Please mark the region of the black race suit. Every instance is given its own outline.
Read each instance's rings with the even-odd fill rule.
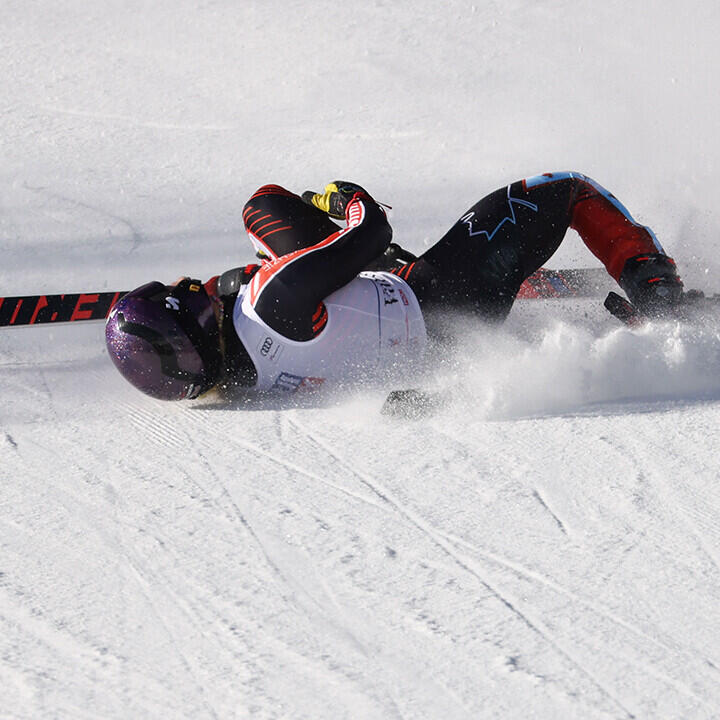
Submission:
[[[255,311],[272,327],[290,339],[308,340],[323,330],[323,299],[368,267],[390,270],[406,281],[415,293],[425,314],[434,316],[431,331],[444,311],[466,310],[492,322],[504,319],[510,310],[522,282],[554,255],[569,227],[575,228],[591,251],[603,262],[611,275],[618,280],[628,257],[663,252],[651,230],[638,224],[613,195],[592,180],[579,173],[548,173],[514,182],[491,193],[469,208],[439,241],[417,259],[401,265],[384,255],[393,234],[382,208],[365,195],[362,203],[364,210],[361,220],[349,229],[341,230],[326,214],[278,185],[263,185],[246,203],[243,214],[246,228],[257,249],[267,258],[262,267],[263,291]],[[231,293],[239,283],[249,280],[256,268],[251,266],[221,275],[219,294]]]

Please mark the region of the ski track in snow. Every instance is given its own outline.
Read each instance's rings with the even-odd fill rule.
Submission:
[[[553,647],[562,656],[573,665],[596,686],[604,697],[620,708],[628,718],[636,717],[576,659],[564,648],[546,627],[539,620],[529,618],[527,610],[520,610],[518,600],[509,598],[508,594],[489,582],[470,560],[462,558],[444,538],[406,506],[390,495],[389,491],[377,482],[370,479],[353,468],[329,448],[327,444],[314,437],[313,440],[332,458],[343,465],[380,498],[430,538],[442,551],[446,553],[465,571],[473,576],[512,613]]]
[[[405,422],[380,416],[385,387],[252,403],[163,404],[141,396],[119,378],[104,352],[102,327],[92,323],[0,331],[0,709],[3,718],[232,718],[314,720],[517,718],[710,720],[720,709],[720,435],[720,322],[623,329],[593,301],[517,304],[502,331],[473,327],[428,383],[448,397],[435,416]],[[1,114],[0,231],[2,295],[123,288],[186,274],[206,278],[253,258],[242,228],[242,203],[260,185],[274,181],[298,192],[346,176],[391,205],[395,241],[421,253],[483,194],[525,175],[551,170],[583,170],[614,192],[676,258],[687,286],[716,292],[719,275],[714,161],[720,97],[713,89],[720,15],[710,0],[655,6],[649,24],[647,8],[620,3],[537,2],[388,4],[378,0],[356,7],[286,2],[44,3],[8,1],[1,17],[5,111]],[[595,261],[572,232],[550,264],[585,267]]]
[[[47,188],[41,187],[33,187],[24,183],[24,188],[33,193],[41,195],[51,201],[56,201],[62,205],[83,211],[87,210],[102,217],[106,217],[126,227],[130,232],[132,245],[128,253],[132,253],[144,240],[143,236],[130,220],[115,215],[103,209],[58,193],[50,192]]]
[[[391,529],[425,539],[415,552],[425,565],[446,571],[445,557],[472,580],[485,616],[506,627],[507,638],[525,636],[503,617],[506,613],[527,628],[524,651],[511,640],[499,640],[504,672],[525,677],[535,696],[539,688],[571,717],[577,713],[640,718],[654,705],[638,702],[634,682],[652,683],[653,691],[700,716],[711,717],[720,695],[717,661],[651,621],[644,622],[570,587],[550,573],[516,560],[512,544],[504,555],[477,542],[462,515],[453,517],[453,494],[440,508],[408,493],[420,478],[446,473],[445,490],[455,494],[472,485],[471,466],[484,474],[495,465],[500,480],[476,486],[477,510],[492,502],[492,492],[507,492],[528,511],[527,519],[559,547],[602,550],[602,533],[612,538],[616,530],[602,518],[593,539],[578,524],[578,510],[568,515],[565,499],[550,476],[534,478],[527,470],[538,463],[530,429],[549,420],[524,420],[527,438],[515,432],[513,464],[485,462],[465,441],[447,431],[448,414],[429,421],[420,431],[443,454],[429,462],[416,452],[389,454],[410,461],[406,470],[379,480],[381,460],[357,462],[360,437],[374,437],[351,417],[333,426],[343,405],[332,410],[328,423],[314,408],[259,411],[252,438],[241,432],[246,416],[243,412],[157,405],[126,392],[111,414],[124,423],[127,439],[95,449],[74,443],[91,427],[81,413],[66,414],[68,392],[56,367],[48,364],[36,378],[14,384],[13,394],[28,393],[47,404],[45,433],[33,422],[12,426],[10,469],[23,467],[28,479],[43,475],[58,447],[75,447],[63,464],[70,486],[59,476],[44,487],[53,499],[39,507],[61,506],[120,577],[133,606],[116,601],[116,611],[126,624],[140,624],[144,644],[173,659],[165,679],[128,669],[140,659],[109,642],[70,630],[46,598],[39,606],[44,622],[31,622],[27,604],[11,601],[2,625],[27,633],[33,653],[72,663],[78,678],[101,676],[111,690],[105,709],[121,702],[145,714],[155,714],[184,677],[180,698],[186,709],[205,717],[223,717],[234,694],[210,667],[205,645],[224,669],[239,663],[248,670],[243,684],[257,715],[284,702],[267,680],[271,663],[321,684],[338,684],[337,696],[388,717],[413,717],[420,711],[406,702],[419,688],[400,671],[395,653],[349,611],[348,601],[377,571],[364,569],[360,587],[324,569],[326,550],[290,534],[286,541],[267,512],[275,506],[279,518],[305,517],[321,531],[364,517],[369,529],[355,525],[365,552],[381,550],[388,563],[394,542],[383,537]],[[628,552],[652,532],[662,531],[666,513],[700,555],[695,556],[717,576],[714,522],[712,484],[701,479],[692,492],[672,481],[672,469],[683,461],[660,455],[644,441],[609,431],[607,426],[597,441],[628,465],[624,472],[632,514],[620,522],[651,522],[630,529]],[[209,552],[231,544],[253,569],[261,595],[271,608],[271,623],[250,611],[250,626],[243,629],[230,586],[211,576],[198,581],[182,567],[194,561],[186,540],[178,544],[177,532],[193,537],[201,512]],[[433,681],[436,702],[460,717],[474,713],[477,707],[459,682],[445,671]],[[418,427],[381,421],[397,448],[407,448]],[[310,627],[322,630],[342,659],[334,663],[308,640]],[[415,621],[435,638],[456,632],[424,610]],[[144,514],[120,520],[140,499],[133,487],[153,492]],[[25,684],[12,664],[5,674],[19,695],[30,693],[38,680]],[[599,646],[626,669],[622,681],[596,652]],[[98,363],[85,376],[92,383],[104,384],[109,370]],[[83,497],[82,486],[95,491],[110,514]],[[340,567],[360,556],[339,545]],[[422,652],[412,660],[425,673],[432,657]],[[562,616],[577,618],[577,630],[548,610],[561,606]],[[99,472],[98,457],[105,452],[108,474]],[[337,442],[345,433],[354,433],[347,448]],[[508,422],[485,426],[494,433]],[[150,452],[132,453],[138,442]],[[299,696],[298,702],[309,708],[313,701]],[[373,526],[382,533],[377,537],[368,534]],[[186,519],[184,507],[196,508]]]

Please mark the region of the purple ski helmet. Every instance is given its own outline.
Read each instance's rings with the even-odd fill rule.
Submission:
[[[166,400],[177,400],[196,397],[218,383],[222,363],[219,342],[219,330],[212,301],[200,281],[185,278],[175,286],[166,286],[158,282],[151,282],[123,296],[112,309],[106,324],[106,344],[111,358],[122,375],[139,390],[155,398]]]

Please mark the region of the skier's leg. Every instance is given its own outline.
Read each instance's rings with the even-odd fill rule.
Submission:
[[[601,260],[612,277],[618,281],[627,260],[631,257],[643,254],[665,253],[651,229],[636,222],[625,207],[620,203],[614,195],[590,178],[576,173],[576,186],[571,227],[576,230],[592,253]]]
[[[503,318],[509,310],[521,283],[552,256],[562,240],[568,227],[575,229],[588,247],[601,261],[637,306],[647,314],[660,314],[682,298],[682,284],[673,261],[664,251],[650,229],[638,224],[614,196],[593,180],[578,172],[558,172],[539,175],[516,182],[489,195],[470,208],[439,242],[423,255],[411,271],[406,271],[408,282],[418,289],[418,297],[427,304],[470,304],[489,317]]]
[[[277,185],[265,185],[258,189],[248,201],[243,210],[243,218],[246,229],[257,251],[270,260],[316,244],[339,229],[337,225],[324,213],[315,207],[306,203],[297,195]]]
[[[561,242],[570,223],[574,183],[571,177],[564,177],[559,182],[528,187],[523,179],[487,195],[464,213],[452,228],[411,267],[397,273],[407,280],[423,304],[435,306],[462,306],[479,312],[488,319],[502,319],[509,311],[520,285],[553,254]]]
[[[641,313],[650,316],[662,316],[672,312],[683,296],[683,284],[678,274],[674,260],[667,255],[650,228],[637,223],[615,196],[593,180],[575,172],[575,186],[571,225],[580,235],[587,246],[605,266],[608,272],[620,285]]]

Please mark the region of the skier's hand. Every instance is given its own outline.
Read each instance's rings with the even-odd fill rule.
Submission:
[[[619,284],[627,294],[630,301],[639,313],[648,318],[658,318],[676,315],[679,307],[683,301],[683,284],[677,272],[674,261],[664,254],[657,253],[633,257],[626,262],[619,280]]]
[[[307,203],[313,205],[327,214],[332,218],[344,220],[346,216],[346,208],[355,195],[359,193],[366,197],[371,199],[369,194],[359,185],[346,181],[334,181],[326,185],[323,193],[317,193],[311,190],[304,191],[301,198]]]
[[[407,264],[418,260],[416,256],[395,243],[391,243],[385,252],[369,264],[365,269],[367,271],[389,271],[393,269],[402,268]]]

